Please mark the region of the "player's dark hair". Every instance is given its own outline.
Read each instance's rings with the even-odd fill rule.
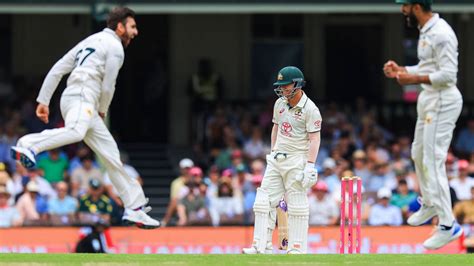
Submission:
[[[126,23],[126,21],[128,17],[134,18],[135,16],[135,12],[129,8],[125,7],[115,7],[109,12],[107,20],[107,27],[115,31],[117,28],[118,23],[122,23],[124,26]]]
[[[424,12],[431,12],[432,10],[432,6],[430,4],[426,4],[418,3]]]

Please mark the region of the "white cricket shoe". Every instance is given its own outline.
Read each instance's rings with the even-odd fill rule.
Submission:
[[[435,207],[431,206],[422,205],[420,209],[409,217],[407,221],[408,224],[412,226],[418,226],[426,223],[427,222],[436,215]]]
[[[248,248],[243,248],[242,250],[242,254],[260,254],[255,246],[252,246]],[[264,254],[273,254],[273,245],[271,241],[267,242],[266,248]]]
[[[459,224],[455,222],[452,227],[452,228],[448,230],[443,226],[441,225],[437,228],[435,233],[428,239],[423,243],[423,245],[426,249],[433,250],[438,249],[457,239],[462,235],[463,231],[463,230]]]
[[[287,254],[294,255],[303,254],[305,254],[301,252],[301,251],[293,249],[291,249],[287,251]]]
[[[33,168],[36,164],[35,154],[29,149],[17,146],[12,146],[10,152],[11,158],[15,160],[20,162],[25,168],[29,169]]]
[[[134,225],[142,229],[153,229],[157,228],[161,225],[159,221],[152,218],[148,215],[147,215],[145,211],[141,209],[139,210],[134,210],[126,209],[122,218],[122,220],[126,223],[130,225]]]

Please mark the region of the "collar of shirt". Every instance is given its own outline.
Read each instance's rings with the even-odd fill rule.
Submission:
[[[288,102],[287,100],[287,107],[288,105],[289,109],[291,109],[295,107],[303,108],[305,105],[308,99],[308,98],[304,92],[303,93],[303,94],[299,101],[296,105],[297,106],[291,107]]]
[[[422,34],[425,33],[429,30],[438,22],[440,18],[439,19],[439,14],[435,13],[433,13],[433,15],[425,24],[420,30],[421,35]]]
[[[122,43],[121,39],[120,38],[113,30],[109,28],[105,28],[103,31],[110,34],[121,43]]]

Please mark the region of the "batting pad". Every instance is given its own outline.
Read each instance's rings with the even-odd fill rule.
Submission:
[[[270,208],[269,219],[269,229],[274,230],[276,225],[277,213],[276,208]]]
[[[303,254],[307,253],[308,221],[309,223],[309,205],[307,197],[305,193],[301,192],[290,192],[287,197],[288,203],[288,229],[289,227],[288,236],[289,240],[288,251],[290,252],[294,252]]]
[[[255,215],[254,236],[253,247],[254,245],[259,253],[264,253],[266,248],[268,233],[269,225],[270,203],[269,198],[267,193],[264,189],[258,188],[257,190],[256,197],[253,208]]]

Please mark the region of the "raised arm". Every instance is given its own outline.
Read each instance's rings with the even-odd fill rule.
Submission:
[[[49,106],[50,101],[57,87],[63,76],[69,73],[74,69],[75,65],[76,52],[79,46],[75,46],[54,65],[48,73],[44,81],[40,90],[39,96],[37,98],[37,102],[46,106]]]

